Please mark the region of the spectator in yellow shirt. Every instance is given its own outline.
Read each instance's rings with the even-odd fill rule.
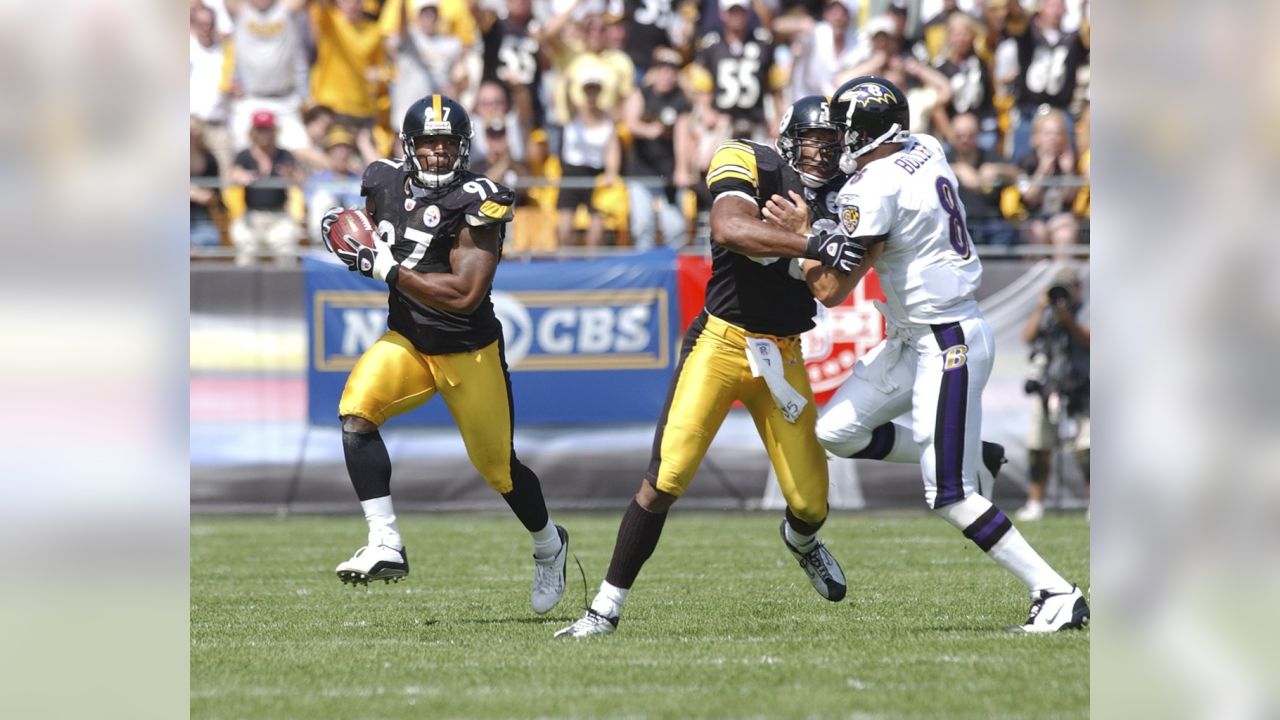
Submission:
[[[384,91],[389,75],[379,24],[366,16],[360,0],[322,0],[311,6],[311,17],[316,47],[316,58],[311,75],[311,92],[314,103],[327,106],[335,110],[337,122],[356,134],[358,146],[365,157],[379,157],[373,145],[371,132],[378,112],[378,97]]]

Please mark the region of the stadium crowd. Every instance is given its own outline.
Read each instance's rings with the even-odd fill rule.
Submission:
[[[520,251],[550,251],[571,245],[684,246],[695,241],[698,214],[706,209],[705,169],[718,142],[733,136],[771,142],[777,134],[779,110],[805,94],[829,94],[843,81],[862,74],[879,74],[908,90],[913,131],[934,134],[946,143],[975,243],[989,246],[1052,245],[1056,254],[1089,242],[1089,24],[1086,0],[785,0],[190,0],[191,240],[195,256],[221,245],[234,246],[236,263],[293,262],[300,243],[318,243],[318,215],[332,205],[360,206],[359,177],[367,162],[403,153],[396,133],[405,108],[424,94],[448,94],[469,110],[474,124],[471,168],[518,190],[518,206],[509,246]]]

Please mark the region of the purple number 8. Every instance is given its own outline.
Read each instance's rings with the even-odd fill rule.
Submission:
[[[942,208],[949,218],[949,239],[951,247],[964,259],[968,259],[971,250],[968,233],[965,224],[959,200],[953,185],[945,176],[938,176],[936,183],[936,188]]]

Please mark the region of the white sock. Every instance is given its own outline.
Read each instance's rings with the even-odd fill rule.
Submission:
[[[811,550],[816,542],[816,534],[807,535],[799,533],[793,529],[790,523],[784,523],[784,533],[788,542],[799,551],[804,552]]]
[[[615,618],[619,617],[629,589],[620,588],[612,585],[604,580],[598,593],[591,603],[591,609],[597,613],[606,617]]]
[[[391,497],[387,496],[361,501],[361,505],[369,528],[369,546],[383,544],[398,550],[403,549],[403,544],[397,525]]]
[[[1055,591],[1068,590],[1071,586],[1047,564],[1029,544],[1017,529],[1010,524],[1009,530],[987,551],[990,557],[1020,580],[1033,592],[1043,589],[1051,589]],[[959,530],[963,531],[976,521],[994,505],[981,495],[970,495],[963,500],[934,510]]]
[[[542,529],[530,533],[533,540],[535,557],[544,559],[553,556],[559,552],[562,544],[557,529],[549,517],[546,526]]]
[[[1015,526],[1011,527],[1004,536],[992,548],[988,554],[998,563],[1016,576],[1033,592],[1044,589],[1060,592],[1070,590],[1071,584],[1054,571],[1029,544]]]

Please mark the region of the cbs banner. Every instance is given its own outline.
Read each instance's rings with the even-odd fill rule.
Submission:
[[[565,261],[504,262],[498,266],[493,293],[494,307],[503,326],[507,362],[510,368],[518,423],[540,424],[657,421],[682,332],[676,286],[676,255],[670,250],[659,250],[613,258]],[[304,259],[309,336],[308,383],[308,417],[313,424],[336,424],[339,398],[347,376],[359,356],[386,331],[386,286],[327,261]],[[396,419],[397,424],[452,424],[444,402],[434,399],[423,407]]]

